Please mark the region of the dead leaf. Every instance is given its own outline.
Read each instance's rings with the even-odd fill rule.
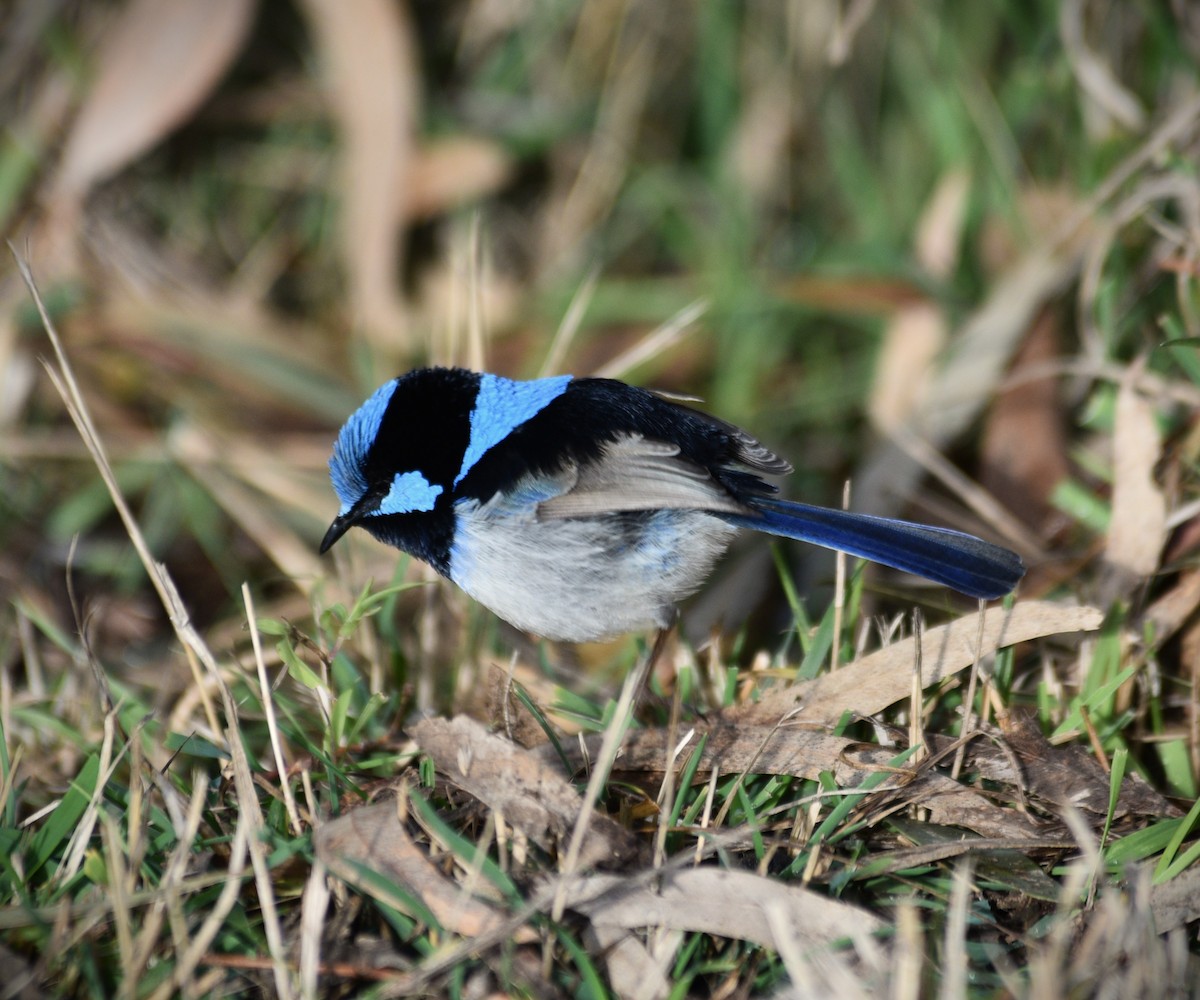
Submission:
[[[752,204],[758,205],[777,196],[780,189],[786,187],[783,177],[788,166],[788,142],[797,126],[798,111],[793,80],[785,69],[762,74],[763,78],[750,84],[742,101],[742,109],[728,144],[727,160],[731,175],[735,178],[739,192]]]
[[[1154,469],[1161,455],[1161,441],[1153,405],[1134,388],[1141,364],[1130,367],[1118,390],[1116,405],[1113,447],[1114,457],[1112,510],[1106,548],[1106,560],[1124,579],[1113,586],[1120,592],[1122,582],[1126,586],[1138,584],[1156,571],[1166,534],[1166,501],[1154,478]]]
[[[961,830],[940,824],[897,819],[892,824],[897,831],[916,846],[881,852],[873,852],[856,867],[854,878],[867,878],[966,856],[974,858],[976,874],[982,879],[1000,882],[1010,891],[1019,892],[1047,902],[1058,902],[1062,887],[1029,858],[1029,852],[1048,851],[1061,852],[1077,847],[1072,839],[964,837]]]
[[[925,435],[942,442],[965,426],[989,399],[1022,335],[1043,303],[1062,288],[1077,271],[1079,260],[1077,255],[1044,251],[1029,253],[1009,272],[998,280],[988,298],[957,333],[954,350],[938,382],[939,391],[930,403],[924,424]]]
[[[1015,383],[998,394],[986,418],[981,449],[981,484],[1001,505],[1025,523],[1046,534],[1055,515],[1050,501],[1053,491],[1069,474],[1066,438],[1057,378],[1051,375],[1026,380],[1023,373],[1046,365],[1059,357],[1058,320],[1053,310],[1042,310],[1027,333],[1013,361],[1008,381]]]
[[[480,723],[463,715],[450,720],[431,718],[418,722],[411,731],[420,748],[432,758],[440,775],[496,811],[545,850],[551,850],[572,832],[583,803],[578,791],[537,755],[487,731]],[[599,814],[593,816],[581,861],[582,865],[610,864],[632,857],[637,851],[637,842],[631,833],[607,817]]]
[[[1002,718],[1002,738],[1010,752],[1006,753],[986,741],[976,741],[967,754],[968,766],[979,769],[986,778],[1017,786],[1043,802],[1058,806],[1066,804],[1090,814],[1089,819],[1106,816],[1108,808],[1110,777],[1087,748],[1079,745],[1054,746],[1043,734],[1036,717],[1015,711]],[[1122,784],[1114,812],[1114,817],[1143,816],[1159,817],[1179,815],[1179,811],[1135,772],[1129,771]]]
[[[637,936],[626,929],[607,925],[589,925],[583,935],[595,954],[602,956],[611,986],[616,996],[636,1000],[657,1000],[670,996],[671,988],[663,968]],[[673,957],[677,944],[667,957]]]
[[[400,213],[411,220],[430,217],[496,192],[507,183],[513,174],[514,164],[512,157],[494,141],[472,136],[455,136],[426,143],[420,149],[407,176],[397,192]]]
[[[889,767],[899,748],[860,745],[853,740],[803,728],[795,723],[768,727],[738,722],[697,732],[692,743],[703,746],[696,772],[698,781],[715,771],[722,775],[746,773],[793,776],[817,781],[824,773],[832,773],[840,788],[852,789],[869,775]],[[861,810],[875,822],[898,809],[915,804],[927,809],[934,822],[958,825],[987,837],[1028,838],[1040,833],[1036,824],[1023,814],[991,802],[987,797],[933,770],[900,769],[888,786],[873,791]],[[636,780],[663,774],[667,758],[669,733],[663,729],[630,731],[626,736],[615,770]],[[573,765],[583,766],[582,750],[574,743],[563,747]],[[586,739],[590,754],[598,752],[599,736]],[[551,748],[544,746],[535,751],[543,759],[551,759]]]
[[[913,282],[854,275],[849,277],[800,274],[774,285],[772,292],[778,298],[820,311],[824,310],[853,315],[873,316],[890,314],[896,310],[922,301],[926,297]]]
[[[1184,925],[1200,920],[1200,867],[1194,866],[1168,882],[1152,887],[1150,897],[1150,906],[1154,916],[1155,930],[1161,935]]]
[[[341,140],[341,179],[337,190],[341,203],[340,227],[354,322],[364,324],[369,333],[395,340],[404,336],[405,313],[396,289],[400,266],[400,229],[403,222],[396,193],[405,187],[412,160],[419,101],[419,80],[411,28],[404,5],[388,0],[357,0],[349,4],[335,0],[303,0],[301,6],[307,15],[325,67],[325,80]]]
[[[981,264],[989,275],[999,275],[1016,265],[1028,250],[1028,242],[1031,234],[1044,237],[1062,233],[1080,211],[1080,195],[1077,189],[1064,183],[1050,184],[1029,182],[1017,191],[1017,206],[1020,222],[1016,224],[1010,213],[993,213],[985,218],[979,240]],[[1084,226],[1075,238],[1067,237],[1067,244],[1082,254],[1086,249],[1087,238],[1094,236],[1098,225]]]
[[[919,807],[931,823],[962,828],[992,839],[1030,840],[1044,834],[1037,822],[1024,812],[996,801],[997,795],[966,786],[938,769],[958,741],[927,734],[931,748],[937,753],[912,760],[901,769],[891,768],[893,777],[871,791],[856,808],[855,819],[873,826]],[[865,745],[844,756],[851,762],[872,765],[875,770],[881,769],[896,752],[872,745]],[[1020,793],[1010,796],[1017,801],[1022,801]]]
[[[1088,126],[1089,135],[1096,140],[1108,138],[1114,130],[1114,123],[1132,132],[1138,132],[1144,128],[1147,117],[1146,112],[1136,95],[1121,83],[1112,69],[1088,43],[1084,35],[1084,0],[1064,0],[1059,9],[1059,31],[1067,57],[1085,98],[1084,107],[1084,119]]]
[[[914,253],[919,263],[928,274],[940,280],[949,280],[957,266],[970,186],[970,173],[963,169],[948,170],[940,179],[936,188],[926,204],[918,221],[914,242]]]
[[[1143,619],[1154,627],[1154,641],[1159,647],[1178,632],[1200,607],[1200,571],[1188,570],[1180,574],[1175,585],[1156,599],[1146,610]]]
[[[175,129],[207,96],[239,50],[248,31],[255,8],[255,0],[129,0],[99,43],[95,78],[66,141],[60,168],[51,192],[51,200],[81,201],[92,187],[124,167]]]
[[[1029,816],[1017,809],[996,803],[981,793],[963,785],[944,775],[931,772],[920,780],[919,791],[915,788],[908,803],[920,807],[923,816],[931,823],[968,830],[982,837],[1018,841],[1036,837],[1043,832]]]
[[[544,744],[549,738],[538,718],[518,695],[518,691],[524,690],[533,704],[549,704],[556,698],[549,679],[535,669],[522,657],[518,662],[505,665],[493,660],[480,663],[480,669],[484,676],[474,678],[464,692],[465,696],[458,704],[463,714],[489,720],[515,744],[526,749]],[[560,738],[574,736],[559,729]],[[526,685],[526,680],[533,680],[533,691]],[[539,700],[539,693],[548,696],[543,700]]]
[[[748,872],[704,867],[663,872],[657,885],[616,875],[593,875],[573,881],[568,891],[568,907],[587,916],[595,925],[634,928],[652,927],[701,933],[754,942],[770,949],[778,945],[766,913],[775,905],[786,913],[788,926],[795,940],[811,947],[825,947],[883,929],[885,923],[870,912],[804,888]]]
[[[402,911],[411,913],[412,907],[403,892],[412,893],[426,906],[444,929],[468,937],[475,937],[499,927],[505,919],[501,912],[469,894],[439,871],[410,837],[398,816],[396,802],[388,801],[365,806],[324,824],[317,830],[314,840],[317,856],[333,874],[362,892]],[[364,875],[363,868],[377,873],[393,883],[402,891],[395,894],[379,881]]]
[[[989,295],[954,335],[942,368],[924,396],[922,406],[910,417],[908,431],[939,449],[955,439],[976,419],[996,390],[1024,334],[1038,311],[1078,273],[1082,255],[1075,249],[1043,247],[1028,253],[994,284]],[[855,480],[855,495],[863,510],[881,515],[895,512],[911,494],[923,469],[895,442],[884,441],[868,456]]]
[[[800,708],[795,718],[809,725],[832,725],[847,711],[869,716],[910,695],[917,640],[910,638],[863,657],[834,672],[790,687],[766,690],[758,702],[732,708],[725,715],[741,722],[771,723]],[[970,666],[979,655],[986,656],[1002,647],[1046,636],[1096,630],[1104,617],[1097,608],[1063,606],[1051,602],[1029,601],[1019,603],[1009,610],[994,606],[985,611],[983,639],[978,651],[979,614],[967,615],[950,624],[925,631],[922,647],[922,684],[925,689]]]
[[[816,780],[823,772],[832,771],[840,783],[852,783],[861,775],[862,769],[846,759],[843,754],[855,741],[796,726],[763,726],[738,722],[733,725],[717,725],[708,730],[699,729],[691,742],[694,747],[703,743],[697,774],[702,777],[715,769],[722,774],[755,773],[789,775]],[[667,729],[631,730],[625,735],[615,769],[616,773],[632,775],[662,775],[671,751]],[[576,741],[562,745],[565,755],[576,769],[584,767],[583,752]],[[558,758],[550,746],[544,745],[534,751],[539,758],[548,761]],[[584,740],[590,755],[599,748],[600,733]],[[870,763],[886,764],[893,753],[877,747],[880,757]]]
[[[891,434],[919,408],[931,382],[934,363],[941,353],[947,339],[948,327],[943,311],[935,302],[923,301],[901,307],[888,321],[877,361],[867,409],[873,426],[885,436]]]

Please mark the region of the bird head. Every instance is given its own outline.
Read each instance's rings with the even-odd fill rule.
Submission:
[[[376,390],[346,422],[337,437],[329,465],[332,483],[342,506],[319,546],[323,554],[352,527],[360,525],[380,537],[394,531],[398,517],[431,512],[446,498],[461,459],[469,408],[463,406],[471,388],[449,370],[421,370],[389,381]]]

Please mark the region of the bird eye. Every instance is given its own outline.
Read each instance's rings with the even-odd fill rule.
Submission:
[[[383,498],[375,512],[376,515],[387,515],[429,511],[433,510],[438,496],[444,492],[443,486],[431,484],[420,472],[410,471],[396,474],[387,495]]]

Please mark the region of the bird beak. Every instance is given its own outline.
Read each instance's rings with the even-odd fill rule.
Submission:
[[[356,523],[351,513],[336,517],[332,523],[326,533],[319,547],[319,553],[323,555]]]

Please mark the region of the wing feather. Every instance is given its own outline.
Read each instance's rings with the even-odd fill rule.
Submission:
[[[678,446],[633,434],[621,436],[607,445],[599,458],[577,467],[574,487],[538,505],[539,518],[550,520],[593,516],[611,512],[662,509],[693,509],[729,513],[746,513],[747,508],[736,500],[701,466],[681,457]]]

